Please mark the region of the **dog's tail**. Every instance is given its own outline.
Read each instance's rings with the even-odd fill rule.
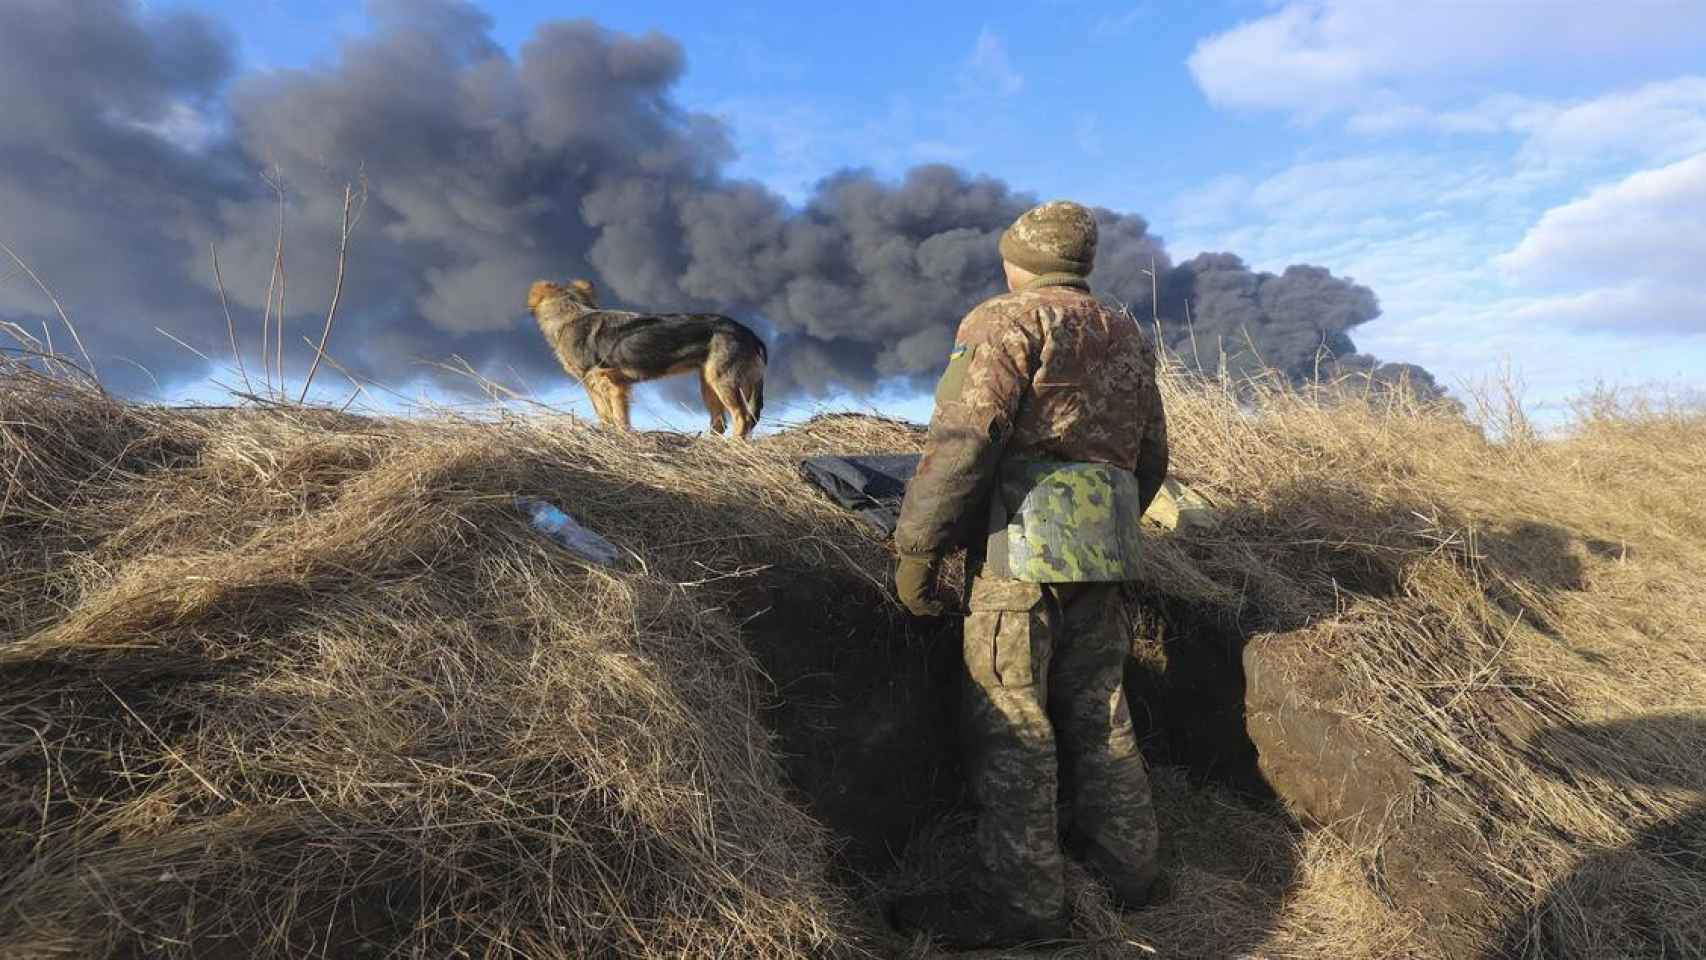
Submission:
[[[764,384],[767,372],[767,357],[762,348],[757,356],[748,361],[745,367],[739,388],[740,401],[750,422],[755,425],[760,421],[764,405]]]
[[[752,421],[756,424],[761,417],[764,405],[764,383],[767,375],[768,349],[763,339],[755,336],[757,343],[757,353],[756,370],[751,377],[752,388],[744,398],[750,410]]]
[[[722,403],[734,417],[736,435],[744,440],[761,418],[764,405],[764,381],[767,375],[768,351],[763,341],[744,326],[729,320],[733,336],[721,336],[716,339],[706,363],[705,373]]]

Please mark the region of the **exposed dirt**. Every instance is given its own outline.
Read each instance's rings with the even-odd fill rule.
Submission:
[[[849,842],[844,854],[848,865],[864,871],[889,867],[915,832],[940,816],[962,809],[966,801],[958,755],[958,705],[961,694],[960,621],[953,617],[930,621],[905,616],[873,583],[825,579],[820,572],[771,572],[748,592],[745,633],[775,688],[765,717],[780,741],[787,773],[821,820]],[[1244,724],[1244,680],[1238,635],[1202,618],[1191,605],[1165,599],[1141,600],[1134,627],[1146,632],[1126,670],[1128,701],[1149,764],[1184,767],[1196,778],[1229,787],[1258,805],[1277,800],[1258,769],[1256,748]]]
[[[763,716],[778,738],[785,771],[817,817],[847,842],[841,851],[841,865],[862,872],[888,868],[919,828],[960,804],[963,790],[956,749],[960,669],[958,620],[922,621],[903,615],[875,583],[825,577],[821,571],[771,570],[746,593],[745,636],[775,688]]]
[[[1152,766],[1183,768],[1191,780],[1228,788],[1255,809],[1284,810],[1309,827],[1331,830],[1353,844],[1379,844],[1381,894],[1398,906],[1424,908],[1438,920],[1427,937],[1447,957],[1471,948],[1484,906],[1466,856],[1470,835],[1419,806],[1420,784],[1405,758],[1355,720],[1347,690],[1330,664],[1313,663],[1292,633],[1262,634],[1247,641],[1241,628],[1187,602],[1134,590],[1127,600],[1136,641],[1126,672],[1127,695],[1146,758]],[[818,818],[845,840],[838,863],[851,874],[873,875],[893,868],[911,840],[932,825],[969,809],[956,747],[961,677],[958,620],[923,621],[901,614],[875,583],[825,577],[821,571],[772,571],[744,595],[747,637],[775,687],[764,717],[779,740],[788,776]]]

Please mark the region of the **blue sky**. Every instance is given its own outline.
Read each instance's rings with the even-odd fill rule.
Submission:
[[[1063,196],[1144,214],[1178,260],[1203,250],[1232,250],[1263,270],[1314,262],[1373,287],[1386,314],[1352,333],[1362,350],[1428,367],[1454,389],[1514,369],[1542,411],[1596,383],[1692,390],[1706,385],[1706,2],[1397,3],[1338,0],[1178,3],[1035,2],[829,5],[636,2],[585,7],[534,0],[490,0],[497,39],[518,50],[541,20],[585,17],[624,32],[663,31],[685,46],[688,69],[676,93],[682,106],[726,119],[739,152],[729,171],[799,199],[819,177],[849,166],[895,176],[916,163],[946,161],[1044,196]],[[340,39],[367,29],[364,17],[345,0],[268,0],[236,6],[200,1],[238,34],[247,67],[288,66],[330,59]]]

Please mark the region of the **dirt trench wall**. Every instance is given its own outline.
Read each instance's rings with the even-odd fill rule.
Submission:
[[[1135,652],[1126,669],[1127,701],[1148,763],[1185,768],[1195,778],[1230,788],[1253,804],[1282,806],[1305,826],[1332,830],[1348,842],[1378,849],[1378,886],[1393,903],[1432,917],[1431,937],[1446,956],[1473,949],[1481,904],[1472,871],[1460,855],[1470,840],[1428,816],[1410,762],[1355,720],[1355,696],[1330,663],[1317,662],[1298,633],[1246,634],[1217,613],[1171,597],[1134,593],[1127,598]],[[903,614],[875,581],[826,577],[818,571],[776,571],[745,598],[751,646],[773,683],[765,718],[779,740],[789,778],[816,816],[845,840],[840,865],[863,874],[888,869],[918,831],[947,813],[971,809],[957,747],[962,676],[959,620],[922,621]]]
[[[744,598],[747,636],[772,684],[765,719],[778,738],[790,779],[821,820],[846,839],[845,864],[863,872],[887,867],[918,830],[945,813],[970,809],[957,743],[962,677],[959,618],[925,621],[905,615],[875,582],[825,576],[822,571],[772,571]],[[1257,803],[1274,803],[1243,720],[1245,691],[1238,633],[1217,628],[1187,604],[1149,601],[1131,628],[1158,641],[1138,644],[1140,656],[1128,663],[1126,678],[1130,708],[1148,763],[1187,767],[1195,776],[1230,787]]]
[[[1226,785],[1254,800],[1279,804],[1305,827],[1329,830],[1346,842],[1375,852],[1370,874],[1388,901],[1429,918],[1427,937],[1444,956],[1473,956],[1487,920],[1485,900],[1467,852],[1476,846],[1464,829],[1433,817],[1412,762],[1358,719],[1358,691],[1307,642],[1307,631],[1249,633],[1214,610],[1205,610],[1174,598],[1136,592],[1129,598],[1134,615],[1134,655],[1125,675],[1135,723],[1150,762],[1185,766],[1196,776]]]
[[[950,618],[932,623],[905,616],[877,583],[849,577],[829,577],[822,572],[773,569],[745,598],[746,631],[751,648],[773,683],[764,718],[777,737],[788,777],[818,818],[845,840],[841,865],[863,872],[887,868],[921,826],[963,804],[963,781],[958,760],[957,727],[961,666],[958,622]]]
[[[1195,778],[1216,782],[1257,801],[1273,802],[1278,799],[1258,768],[1258,751],[1246,726],[1246,685],[1241,656],[1246,646],[1240,629],[1185,601],[1134,589],[1126,597],[1130,631],[1134,637],[1133,654],[1125,669],[1125,687],[1135,729],[1148,763],[1186,767]]]
[[[1292,814],[1309,827],[1329,830],[1348,843],[1376,852],[1370,874],[1385,899],[1429,919],[1425,936],[1444,957],[1475,956],[1491,917],[1470,853],[1481,846],[1467,829],[1434,816],[1426,803],[1424,787],[1408,758],[1357,720],[1357,693],[1331,663],[1322,662],[1301,631],[1260,635],[1245,645],[1240,658],[1246,685],[1245,709],[1248,734],[1256,750],[1260,775]]]

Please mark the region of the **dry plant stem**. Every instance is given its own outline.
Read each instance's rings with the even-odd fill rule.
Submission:
[[[1187,296],[1183,302],[1184,312],[1188,334],[1192,349],[1193,360],[1195,365],[1195,370],[1203,370],[1200,359],[1197,342],[1194,332],[1194,325],[1192,319],[1189,300]]]
[[[325,348],[334,324],[343,286],[348,245],[351,228],[351,212],[353,197],[352,187],[346,183],[343,205],[336,279],[332,299],[319,343],[315,348],[315,355],[307,374],[297,402],[305,402],[317,369],[325,352]]]
[[[329,365],[353,385],[359,392],[364,394],[371,390],[385,394],[400,402],[404,409],[415,407],[415,401],[406,396],[379,383],[361,378],[339,362],[335,357],[328,353],[323,356]],[[302,341],[309,346],[313,345],[305,336]]]
[[[263,175],[263,179],[275,193],[277,201],[277,221],[275,235],[275,255],[271,270],[263,314],[261,354],[266,389],[269,396],[273,396],[273,384],[272,369],[268,361],[268,349],[271,333],[271,319],[275,301],[275,291],[280,293],[279,300],[282,309],[282,292],[278,291],[283,271],[285,198],[281,174],[276,173],[269,175]],[[280,340],[282,343],[282,315],[280,321]],[[282,380],[279,386],[279,393],[283,391]]]
[[[286,379],[283,364],[283,352],[282,347],[285,335],[287,274],[284,261],[284,249],[283,196],[281,191],[280,200],[280,219],[278,241],[275,253],[279,281],[278,293],[277,328],[275,338],[275,356],[276,376],[278,387],[278,398],[282,400],[287,396]]]
[[[246,371],[246,365],[242,357],[236,338],[234,323],[228,307],[216,244],[210,241],[210,252],[212,260],[212,266],[216,279],[216,286],[224,316],[227,322],[229,343],[233,358],[238,367],[246,392],[253,393],[253,388]]]
[[[5,241],[0,241],[0,248],[25,272],[40,291],[49,299],[61,321],[70,333],[83,359],[87,371],[97,384],[99,384],[98,372],[74,325],[56,296],[25,261]],[[50,338],[48,342],[49,347],[48,352],[53,353]]]
[[[863,654],[880,711],[905,704],[923,646],[889,599],[887,543],[798,480],[802,455],[917,451],[918,431],[873,417],[825,416],[749,443],[594,429],[562,416],[418,409],[412,417],[360,417],[286,401],[198,411],[122,403],[20,357],[0,360],[0,763],[0,955],[8,958],[262,956],[741,958],[941,956],[886,934],[875,905],[910,882],[905,872],[851,888],[832,881],[838,839],[803,801],[790,731],[838,736],[824,795],[865,751],[898,790],[892,746],[918,739],[921,727],[845,724],[859,697],[817,698]],[[1331,674],[1353,706],[1339,721],[1399,756],[1416,777],[1415,813],[1454,830],[1476,863],[1465,888],[1485,910],[1468,951],[1446,952],[1433,937],[1443,896],[1405,901],[1394,893],[1403,834],[1353,840],[1241,801],[1171,765],[1154,769],[1174,900],[1122,915],[1081,869],[1067,876],[1077,927],[1056,957],[1493,958],[1697,957],[1706,954],[1706,763],[1700,757],[1706,684],[1706,519],[1686,495],[1706,467],[1706,414],[1598,396],[1559,437],[1506,439],[1446,407],[1364,390],[1360,380],[1303,392],[1271,379],[1234,384],[1192,378],[1170,359],[1161,377],[1178,475],[1223,505],[1223,528],[1146,539],[1141,594],[1190,611],[1178,641],[1289,643],[1311,673]],[[592,568],[537,534],[511,505],[517,494],[550,498],[634,559],[623,569]],[[774,670],[776,647],[829,654],[810,674]],[[866,616],[846,636],[822,625],[837,596]],[[1153,632],[1136,630],[1140,657],[1168,655]]]
[[[210,365],[214,362],[204,353],[190,345],[178,337],[157,326],[153,329],[158,333]]]

